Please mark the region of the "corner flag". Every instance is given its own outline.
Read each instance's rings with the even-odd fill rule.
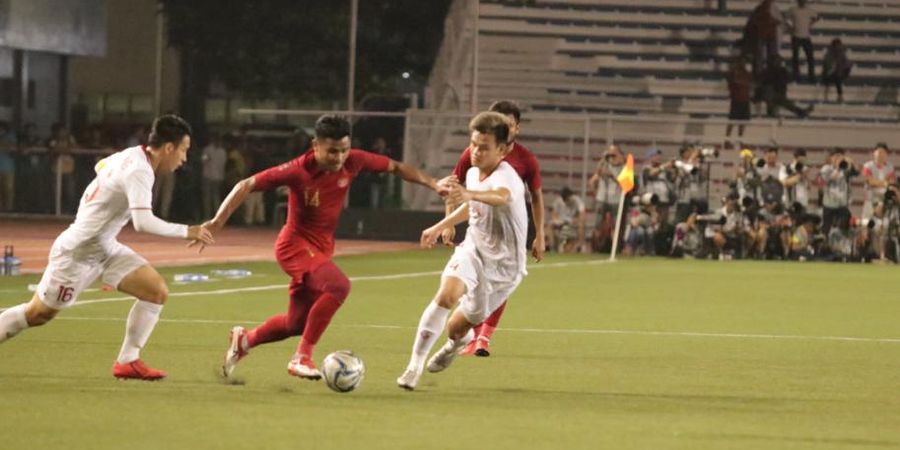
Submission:
[[[624,193],[630,192],[634,187],[634,162],[632,154],[628,154],[625,166],[617,177],[617,180]]]

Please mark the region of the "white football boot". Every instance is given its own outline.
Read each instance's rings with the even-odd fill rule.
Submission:
[[[231,329],[229,340],[229,347],[225,354],[222,369],[223,375],[226,377],[230,377],[239,361],[247,355],[250,351],[243,348],[243,340],[246,339],[246,332],[244,328],[240,326],[236,326]]]
[[[399,387],[410,391],[415,390],[421,376],[422,371],[409,368],[404,371],[404,373],[397,379],[397,383]]]

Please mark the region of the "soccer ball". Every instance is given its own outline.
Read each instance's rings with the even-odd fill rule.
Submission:
[[[365,368],[363,361],[351,351],[347,350],[340,350],[332,353],[326,356],[324,360],[322,370],[323,376],[328,387],[337,392],[343,393],[350,392],[357,388],[364,378]]]

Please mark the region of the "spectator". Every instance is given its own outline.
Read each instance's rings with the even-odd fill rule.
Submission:
[[[757,198],[762,205],[782,204],[784,195],[784,187],[780,179],[781,172],[785,170],[784,166],[778,160],[779,147],[775,146],[770,146],[766,151],[763,165],[757,164],[756,171],[760,180],[760,189]]]
[[[790,244],[790,258],[795,260],[804,261],[814,258],[816,254],[814,247],[814,237],[819,218],[811,214],[807,214],[802,217],[800,222],[792,236]]]
[[[726,76],[727,78],[730,100],[729,122],[726,128],[726,136],[730,137],[734,123],[730,121],[742,121],[738,125],[738,136],[743,137],[745,126],[745,122],[751,119],[750,107],[751,93],[753,78],[751,73],[747,70],[745,61],[741,58],[736,58],[732,64],[730,69]]]
[[[821,167],[820,174],[825,186],[822,203],[823,209],[823,221],[822,225],[824,234],[828,235],[832,226],[850,216],[849,204],[850,194],[850,179],[858,174],[856,166],[852,159],[846,156],[843,149],[835,148],[831,152],[828,162]]]
[[[17,141],[15,133],[10,130],[9,125],[5,122],[0,121],[0,212],[5,212],[12,211],[14,207],[16,165],[15,156],[17,149]]]
[[[638,196],[631,197],[634,205],[629,211],[626,219],[625,244],[622,254],[626,256],[639,255],[654,255],[656,238],[662,219],[658,211],[659,199],[657,195],[648,192]]]
[[[888,147],[886,143],[878,143],[875,148],[872,160],[867,162],[863,165],[862,174],[865,179],[865,195],[862,213],[862,217],[867,218],[872,217],[874,201],[883,201],[888,186],[895,183],[897,179],[895,168],[888,160]]]
[[[739,247],[743,222],[744,218],[738,205],[738,200],[737,196],[733,194],[729,194],[723,201],[723,206],[714,214],[697,216],[698,218],[708,222],[708,224],[704,235],[711,240],[715,252],[720,259],[728,259],[732,256],[734,251]]]
[[[624,157],[618,145],[610,145],[597,165],[593,174],[588,182],[591,190],[595,193],[595,207],[597,212],[594,230],[592,234],[592,245],[595,251],[604,251],[610,246],[615,227],[615,223],[622,191],[617,179],[618,174],[623,170],[625,163]]]
[[[203,148],[202,153],[202,175],[203,179],[202,186],[202,193],[203,217],[213,217],[217,211],[222,200],[222,187],[225,176],[225,169],[227,157],[225,149],[222,146],[222,140],[220,135],[214,135],[208,145]]]
[[[777,117],[779,114],[779,109],[782,107],[792,112],[799,118],[806,118],[812,111],[814,107],[811,103],[807,108],[801,108],[794,102],[788,98],[788,86],[790,79],[788,72],[784,67],[783,62],[779,56],[775,55],[770,61],[761,79],[759,93],[766,104],[768,117]]]
[[[834,38],[826,51],[823,63],[823,67],[822,80],[825,86],[824,93],[824,100],[828,101],[830,85],[834,84],[837,91],[839,104],[843,102],[843,83],[848,78],[852,68],[852,64],[847,57],[847,51],[839,38]]]
[[[264,224],[266,220],[266,215],[264,199],[264,194],[261,190],[249,193],[243,205],[244,221],[246,225]],[[262,144],[258,139],[250,138],[245,141],[248,144],[243,153],[246,164],[249,169],[250,173],[257,173],[268,167],[264,162],[265,154]],[[318,206],[319,199],[317,197],[309,202]]]
[[[551,208],[551,229],[550,237],[551,247],[562,253],[567,253],[584,249],[585,237],[585,207],[583,202],[569,187],[564,187],[554,202]]]
[[[706,214],[708,207],[704,185],[707,178],[706,170],[702,161],[699,148],[689,144],[684,144],[680,150],[680,159],[674,163],[676,175],[676,202],[675,223],[682,223],[693,213]]]
[[[806,6],[807,0],[797,0],[797,6],[790,9],[787,18],[787,23],[791,30],[792,63],[793,67],[793,75],[795,80],[799,81],[800,77],[799,68],[799,49],[802,48],[805,54],[808,70],[808,80],[810,84],[815,84],[815,64],[813,46],[811,39],[811,29],[813,24],[819,20],[818,13],[813,9]]]
[[[808,175],[809,171],[806,162],[806,149],[799,148],[794,151],[793,155],[794,159],[790,164],[781,166],[778,178],[784,187],[784,196],[783,201],[786,206],[796,213],[799,206],[801,212],[806,212],[809,206],[809,180]]]
[[[640,184],[643,194],[655,194],[658,201],[655,206],[655,213],[658,214],[660,222],[668,222],[669,207],[672,202],[673,191],[674,191],[672,183],[669,178],[669,172],[674,166],[674,161],[666,163],[662,163],[662,153],[659,149],[651,148],[646,151],[645,156],[645,164],[641,171]]]
[[[65,126],[60,123],[54,123],[51,128],[51,136],[47,144],[51,159],[51,170],[56,176],[57,182],[61,183],[61,212],[66,213],[73,213],[77,207],[77,195],[75,183],[75,159],[72,152],[78,145]]]
[[[744,33],[744,43],[745,47],[744,54],[752,55],[753,61],[753,73],[757,75],[763,72],[765,63],[769,62],[778,53],[779,45],[779,29],[782,23],[780,11],[772,0],[762,0],[752,12],[745,26]]]
[[[126,148],[141,145],[145,145],[147,141],[148,135],[146,127],[144,125],[140,125],[133,128],[132,132],[126,140]]]
[[[698,257],[702,255],[703,245],[703,230],[699,223],[697,214],[691,214],[685,221],[676,225],[670,256],[677,257]]]

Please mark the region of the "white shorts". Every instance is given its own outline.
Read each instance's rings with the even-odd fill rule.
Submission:
[[[51,247],[48,263],[37,289],[38,296],[45,305],[57,310],[66,308],[74,304],[79,294],[101,276],[103,283],[117,288],[124,277],[138,268],[148,264],[147,260],[123,244],[116,242],[102,253],[86,255],[80,254],[78,250],[69,249],[56,243]]]
[[[458,246],[442,273],[442,278],[453,277],[461,279],[467,287],[467,291],[463,296],[458,307],[468,322],[475,325],[482,323],[511,296],[522,280],[522,275],[518,275],[512,280],[488,280],[484,275],[483,263],[475,251],[466,247]]]

